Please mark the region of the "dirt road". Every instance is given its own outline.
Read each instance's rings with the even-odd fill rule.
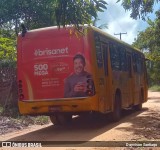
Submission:
[[[138,112],[132,110],[128,110],[123,112],[123,117],[120,121],[116,123],[112,123],[108,120],[101,119],[95,120],[89,116],[84,117],[80,117],[74,118],[72,124],[69,126],[56,127],[51,124],[40,126],[32,126],[27,129],[18,131],[0,136],[0,141],[146,141],[144,140],[156,141],[154,140],[160,141],[160,92],[149,92],[148,102],[143,104],[143,110]],[[97,150],[102,149],[107,149],[105,148],[96,147],[91,149],[93,149]],[[68,148],[63,147],[63,149],[74,150],[78,148]],[[96,142],[90,142],[92,148]],[[54,149],[50,147],[42,149]],[[91,148],[86,147],[85,149],[89,149]],[[81,147],[80,150],[85,148]],[[5,147],[1,149],[6,149]],[[42,148],[37,148],[40,149]]]

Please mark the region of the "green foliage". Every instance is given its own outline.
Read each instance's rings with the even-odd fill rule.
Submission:
[[[10,24],[8,23],[4,25],[7,27],[5,28],[1,28],[0,31],[0,67],[4,66],[9,67],[11,64],[11,67],[15,66],[16,56],[16,37],[15,33],[13,29],[9,29]]]
[[[154,91],[155,92],[160,91],[160,85],[154,85],[150,87],[149,90]]]
[[[58,26],[62,25],[63,27],[68,24],[71,25],[75,25],[76,28],[78,28],[80,23],[81,24],[83,25],[86,24],[91,24],[92,22],[92,17],[97,18],[97,11],[103,12],[103,9],[106,9],[106,6],[104,5],[108,4],[103,0],[66,0],[57,0],[56,14],[56,18]]]
[[[130,14],[131,18],[135,19],[140,18],[142,18],[144,21],[146,17],[146,16],[148,13],[152,13],[153,12],[153,8],[154,4],[159,2],[159,0],[122,0],[122,6],[123,6],[125,10],[130,10],[131,12],[131,16]],[[118,2],[121,0],[116,1]]]
[[[155,85],[155,84],[160,85],[160,75],[159,77],[160,71],[160,62],[158,61],[149,61],[147,64],[147,68],[148,76],[149,84],[150,86]]]
[[[0,60],[3,60],[3,62],[8,61],[6,60],[11,61],[16,61],[16,53],[15,40],[7,38],[1,37],[0,38],[0,44],[1,42],[0,47]]]
[[[64,26],[68,24],[72,24],[76,26],[79,24],[90,24],[92,21],[92,17],[96,18],[97,14],[97,11],[103,11],[103,9],[107,9],[105,5],[108,4],[103,0],[17,0],[8,0],[10,1],[5,0],[1,0],[0,3],[0,27],[6,28],[6,24],[10,24],[9,28],[14,27],[14,29],[17,36],[20,31],[20,25],[22,21],[28,29],[33,29],[43,27],[52,26],[57,24],[58,26],[62,25]]]
[[[136,40],[133,44],[133,46],[134,46],[140,49],[145,52],[146,56],[149,60],[156,61],[160,61],[160,37],[159,39],[160,35],[160,11],[157,11],[156,13],[157,17],[153,23],[151,20],[148,20],[149,27],[144,31],[140,32],[139,33]]]
[[[14,26],[15,30],[17,36],[20,30],[20,26],[21,22],[25,22],[24,23],[28,29],[32,29],[42,27],[50,26],[55,25],[55,5],[56,0],[14,0],[8,0],[10,1],[5,0],[1,0],[0,3],[0,26],[3,27],[4,27],[5,24],[8,23],[12,24],[12,29]]]
[[[151,85],[156,84],[160,85],[160,37],[160,11],[157,11],[156,13],[157,19],[156,17],[155,21],[148,20],[149,27],[144,31],[143,32],[139,32],[138,36],[136,40],[132,45],[138,48],[142,50],[140,51],[143,51],[147,59],[150,60],[147,64],[148,71],[149,77],[149,84]]]
[[[0,115],[3,113],[4,109],[0,104]]]
[[[47,116],[37,116],[39,117],[35,117],[34,120],[34,124],[41,125],[50,123],[49,122],[49,117]]]
[[[74,25],[78,28],[79,23],[80,24],[88,24],[92,23],[92,17],[96,18],[97,16],[97,11],[103,11],[103,9],[107,9],[105,5],[108,4],[103,0],[17,0],[11,0],[9,1],[5,0],[1,0],[0,3],[0,28],[1,26],[0,33],[0,64],[5,63],[15,62],[16,60],[16,37],[20,31],[20,26],[22,21],[24,23],[27,29],[33,29],[43,27],[52,26],[58,24],[59,27],[61,25],[66,26],[64,25],[70,24]]]
[[[16,123],[20,123],[23,127],[23,125],[27,126],[31,124],[34,125],[32,124],[41,125],[47,124],[51,121],[50,120],[48,116],[35,116],[33,117],[25,115],[26,116],[21,115],[19,112],[18,107],[11,107],[3,108],[5,107],[0,105],[0,116],[9,117],[10,120],[13,121],[16,125]]]
[[[50,121],[48,116],[33,116],[35,117],[29,116],[19,116],[15,119],[17,120],[18,118],[19,122],[20,122],[24,125],[26,126],[31,125],[36,125],[34,124],[38,125],[42,125],[50,123],[48,122]]]

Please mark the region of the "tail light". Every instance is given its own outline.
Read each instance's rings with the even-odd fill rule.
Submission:
[[[19,100],[23,100],[24,99],[23,88],[22,84],[22,80],[19,80],[18,83],[18,90]]]
[[[87,78],[87,91],[86,91],[88,96],[93,96],[95,93],[95,89],[93,79],[92,80],[91,76],[87,76],[88,80]]]

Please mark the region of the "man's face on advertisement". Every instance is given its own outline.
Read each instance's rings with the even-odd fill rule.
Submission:
[[[79,74],[84,71],[84,67],[85,65],[82,59],[80,58],[76,58],[74,61],[74,69],[76,74]]]

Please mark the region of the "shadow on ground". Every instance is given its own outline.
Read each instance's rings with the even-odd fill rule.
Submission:
[[[154,109],[149,109],[147,112],[142,115],[136,116],[136,118],[129,119],[131,120],[129,121],[132,125],[129,127],[118,127],[117,129],[124,131],[129,131],[134,132],[135,135],[139,135],[139,136],[152,140],[150,139],[155,140],[160,140],[160,111],[152,110]],[[136,119],[137,121],[134,120]]]
[[[93,117],[90,115],[79,117],[73,118],[73,122],[69,125],[63,126],[56,126],[52,125],[42,129],[38,130],[13,138],[12,138],[7,141],[88,141],[94,138],[95,137],[100,135],[107,131],[108,131],[122,123],[126,122],[131,119],[132,124],[131,128],[117,128],[115,129],[127,131],[131,130],[135,132],[135,134],[147,134],[143,132],[140,131],[146,129],[146,131],[150,127],[148,123],[153,124],[153,119],[156,123],[156,127],[158,125],[158,121],[153,118],[152,117],[152,122],[148,122],[150,121],[148,117],[150,117],[149,114],[141,117],[142,116],[136,116],[144,112],[149,110],[147,108],[143,108],[143,110],[138,112],[136,112],[133,110],[124,110],[122,114],[123,114],[122,120],[116,123],[112,123],[109,119],[109,117],[103,116],[97,117]],[[136,117],[139,121],[134,122],[134,121]],[[154,114],[153,115],[153,116],[157,114],[153,112],[149,112]],[[148,127],[148,128],[145,128],[145,126]],[[143,123],[143,124],[140,123],[144,122]]]
[[[160,102],[160,97],[149,97],[148,100],[159,100]]]

